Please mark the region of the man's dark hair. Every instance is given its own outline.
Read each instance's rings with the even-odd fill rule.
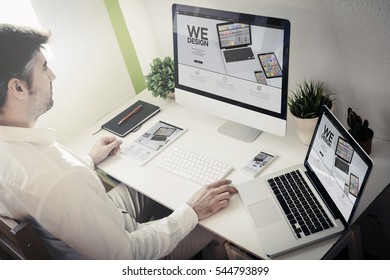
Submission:
[[[32,73],[27,69],[28,63],[32,60],[35,53],[41,48],[43,44],[47,43],[49,38],[49,33],[42,32],[31,28],[18,26],[7,24],[0,24],[0,110],[6,101],[7,91],[7,86],[10,79],[17,78],[26,81],[29,87],[31,86],[31,77]]]

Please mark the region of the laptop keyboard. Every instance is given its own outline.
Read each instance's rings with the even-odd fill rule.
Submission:
[[[254,59],[254,55],[251,48],[249,47],[245,48],[235,49],[224,51],[224,53],[225,59],[227,63],[232,62],[242,61],[245,60]]]
[[[297,238],[301,238],[316,233],[334,226],[333,224],[304,179],[299,170],[296,170],[270,179],[269,178],[268,183],[279,202],[289,222],[291,228]]]

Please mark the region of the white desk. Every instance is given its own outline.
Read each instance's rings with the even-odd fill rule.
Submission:
[[[288,123],[287,135],[283,138],[266,133],[262,133],[252,144],[244,143],[220,134],[216,131],[226,120],[176,104],[174,100],[165,100],[153,97],[150,92],[144,91],[116,110],[100,120],[78,136],[66,144],[70,148],[81,154],[86,154],[98,137],[105,135],[112,135],[104,129],[95,135],[91,135],[100,129],[100,126],[139,99],[161,106],[161,112],[145,123],[138,131],[123,138],[123,143],[128,143],[140,135],[159,120],[181,124],[189,130],[143,167],[136,166],[124,159],[117,156],[107,158],[99,167],[109,175],[130,186],[170,208],[174,209],[186,201],[200,186],[187,180],[163,171],[154,166],[161,160],[171,147],[178,146],[210,157],[232,165],[234,169],[228,176],[235,184],[249,180],[250,178],[240,173],[239,169],[261,150],[267,150],[278,155],[277,159],[264,170],[264,174],[286,167],[293,164],[303,162],[307,147],[299,142],[294,126],[289,118]],[[201,222],[203,226],[245,249],[263,258],[267,258],[254,233],[252,222],[241,201],[239,195],[234,195],[228,208],[224,209],[213,216]],[[371,156],[375,162],[375,166],[358,210],[359,215],[363,210],[390,181],[390,142],[374,140],[373,149]],[[278,257],[278,259],[320,259],[338,238],[335,237]]]

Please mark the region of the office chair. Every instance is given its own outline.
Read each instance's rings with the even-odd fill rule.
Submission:
[[[326,254],[321,258],[325,260],[342,259],[348,259],[359,260],[364,259],[362,239],[361,236],[361,230],[359,224],[353,224],[348,231],[343,234]]]
[[[41,260],[50,259],[48,252],[43,242],[40,238],[35,230],[29,222],[25,221],[18,223],[11,219],[0,216],[0,259],[39,259]]]
[[[46,260],[51,258],[43,242],[36,231],[30,223],[26,221],[19,223],[12,219],[0,216],[0,259],[29,259]],[[97,172],[107,192],[113,188],[118,182],[113,179],[102,172]]]
[[[390,183],[385,188],[373,201],[361,215],[357,219],[347,231],[339,239],[321,259],[375,259],[390,260]]]

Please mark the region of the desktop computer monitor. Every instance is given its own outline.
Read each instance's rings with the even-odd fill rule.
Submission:
[[[262,130],[282,137],[286,134],[287,114],[288,77],[290,32],[290,21],[283,19],[205,8],[174,4],[172,8],[173,16],[173,29],[175,76],[175,91],[176,101],[180,104],[195,107],[228,120],[226,124],[220,127],[219,131],[244,141],[252,142]]]

